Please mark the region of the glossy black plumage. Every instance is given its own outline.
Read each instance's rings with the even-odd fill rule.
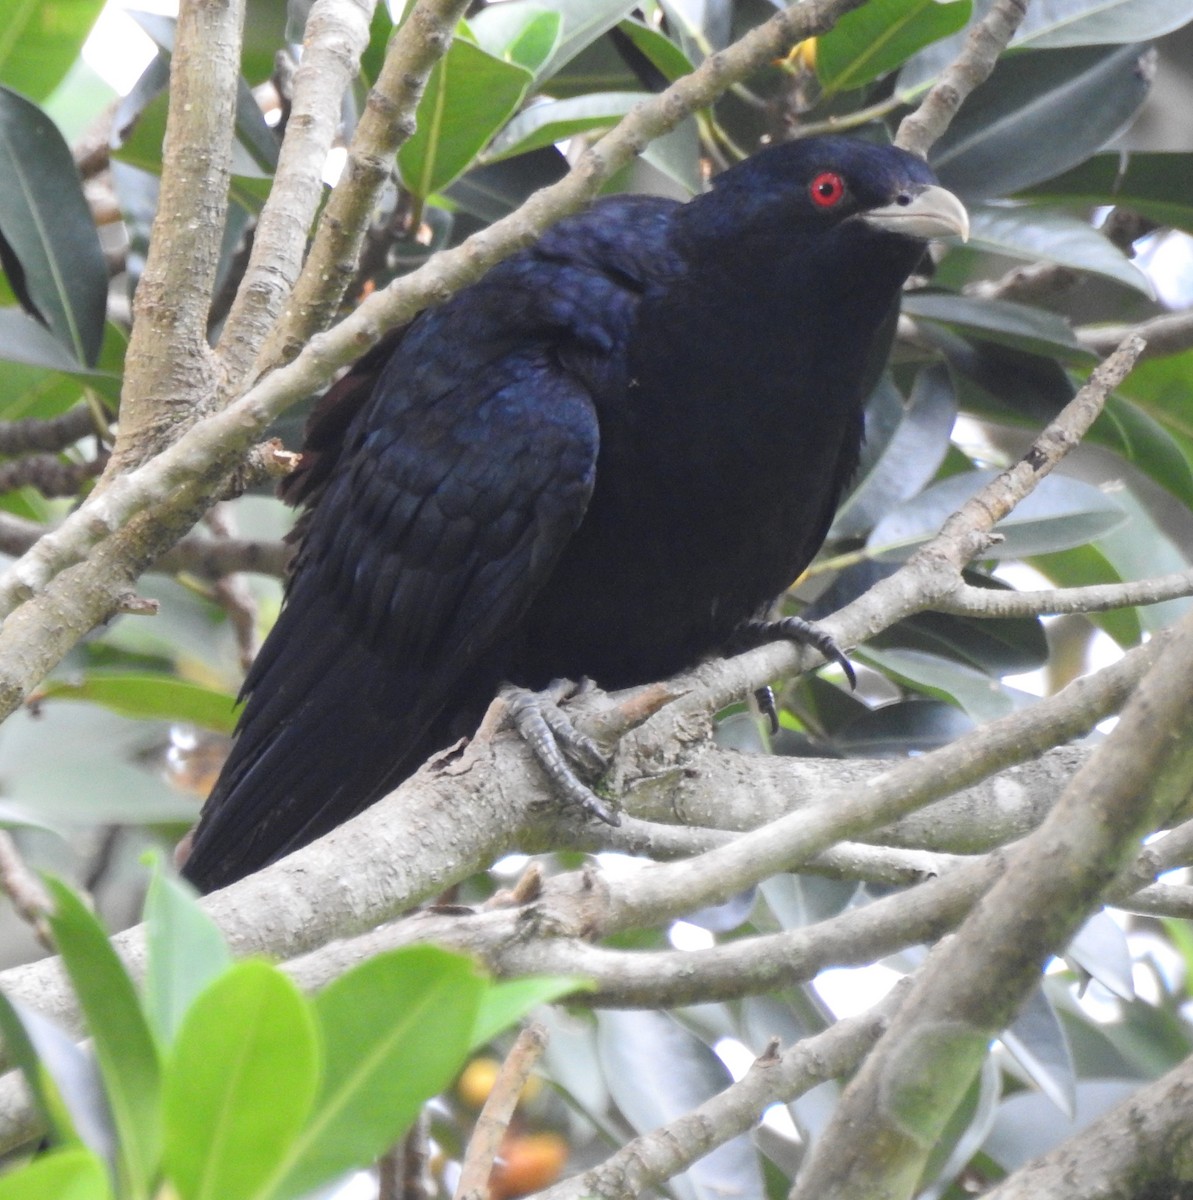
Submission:
[[[925,164],[898,151],[834,137],[773,148],[720,176],[711,192],[685,205],[654,197],[618,196],[566,221],[445,305],[422,314],[333,390],[317,417],[290,496],[313,502],[282,614],[246,680],[248,700],[232,755],[204,810],[184,873],[205,891],[225,884],[319,836],[389,791],[436,749],[471,731],[503,680],[538,689],[555,677],[590,677],[609,689],[665,677],[724,647],[739,622],[757,615],[802,571],[819,547],[859,454],[866,366],[928,235],[957,229],[958,204],[938,188]],[[956,208],[900,223],[929,191]]]

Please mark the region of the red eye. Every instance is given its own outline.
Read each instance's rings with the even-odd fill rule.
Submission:
[[[845,194],[845,183],[841,176],[834,172],[820,172],[812,181],[809,187],[809,193],[813,203],[822,208],[830,208],[836,206],[843,198]]]

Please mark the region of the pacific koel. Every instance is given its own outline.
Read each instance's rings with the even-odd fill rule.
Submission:
[[[684,204],[649,195],[611,197],[566,220],[443,305],[426,311],[368,355],[318,406],[288,497],[309,505],[282,612],[245,681],[246,703],[230,757],[205,807],[183,872],[204,891],[221,887],[324,834],[391,790],[435,751],[472,732],[502,682],[538,689],[561,676],[619,688],[666,677],[730,646],[741,624],[763,616],[819,549],[860,454],[866,385],[887,351],[900,290],[933,236],[965,235],[965,209],[921,160],[897,149],[845,138],[812,138],[769,148],[717,176],[710,191]]]

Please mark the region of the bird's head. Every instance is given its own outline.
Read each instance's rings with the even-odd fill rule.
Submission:
[[[710,193],[689,205],[698,236],[761,237],[798,241],[803,234],[841,234],[828,239],[839,244],[842,239],[859,245],[919,243],[935,238],[968,236],[968,215],[960,200],[937,182],[925,161],[897,148],[843,137],[815,137],[771,147],[717,176]]]

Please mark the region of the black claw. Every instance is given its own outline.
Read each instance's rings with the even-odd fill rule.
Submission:
[[[593,739],[580,732],[559,706],[560,700],[575,692],[575,687],[567,681],[556,680],[540,693],[507,684],[501,692],[509,705],[510,718],[555,788],[565,800],[612,826],[620,825],[620,816],[578,778],[564,753],[598,775],[608,768],[608,759]]]
[[[845,673],[852,690],[856,690],[857,680],[855,671],[845,654],[830,635],[818,626],[799,617],[791,616],[772,621],[760,620],[745,621],[734,633],[733,649],[746,649],[772,641],[786,638],[815,649],[823,655],[826,660],[837,663]]]
[[[770,735],[775,736],[781,728],[773,689],[769,685],[758,689],[754,693],[754,697],[762,715],[768,720]]]

